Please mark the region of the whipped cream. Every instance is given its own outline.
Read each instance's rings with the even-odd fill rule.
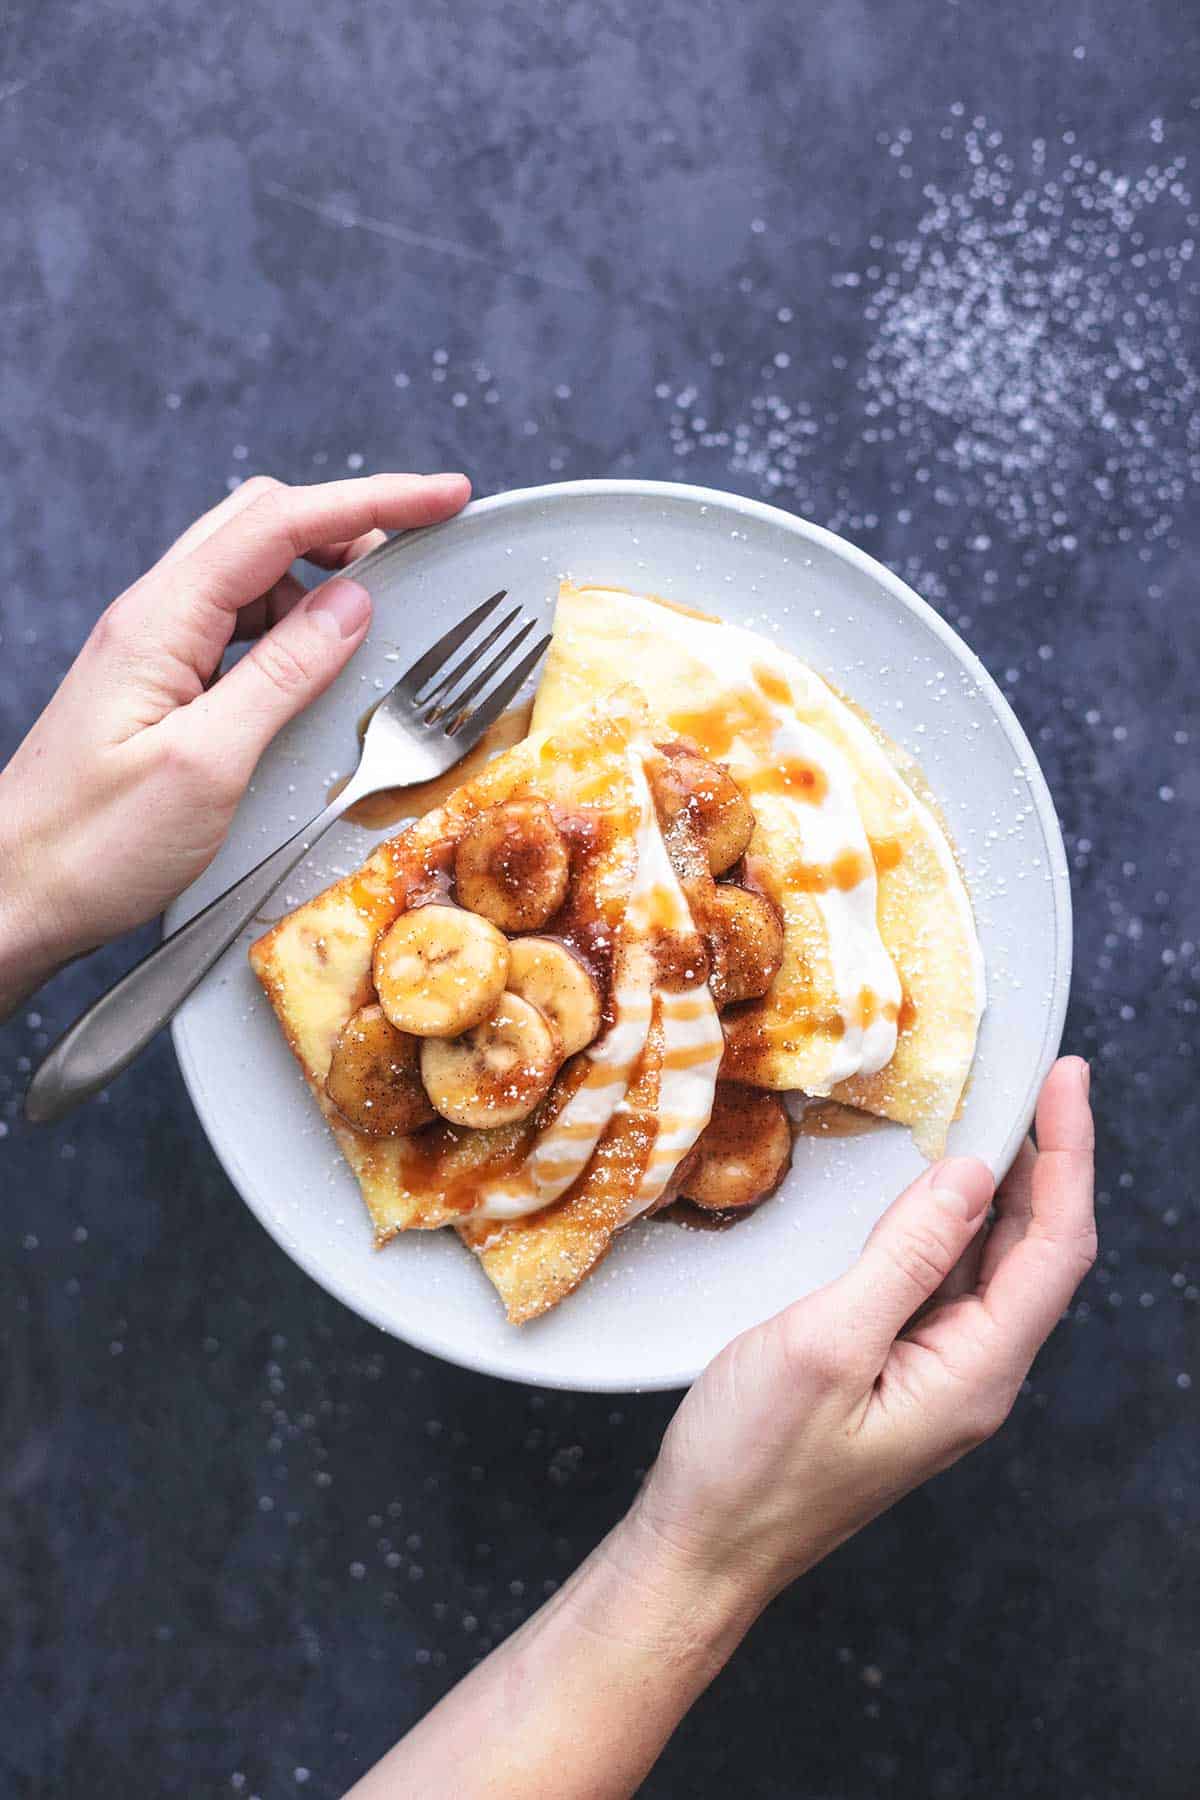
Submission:
[[[753,694],[756,720],[711,752],[749,792],[756,815],[768,835],[797,846],[802,871],[848,870],[851,876],[802,887],[823,928],[841,1034],[832,1040],[823,1090],[886,1067],[896,1049],[902,987],[877,922],[878,888],[873,851],[859,812],[854,768],[843,750],[803,718],[838,706],[839,722],[863,765],[889,785],[901,779],[869,729],[804,662],[743,627],[656,607],[655,626],[713,673],[724,691]],[[587,1073],[558,1116],[540,1134],[518,1171],[483,1185],[472,1217],[501,1221],[537,1211],[561,1197],[581,1177],[613,1117],[623,1109],[657,1012],[663,1041],[656,1141],[620,1223],[627,1224],[657,1204],[710,1119],[724,1046],[723,1032],[706,979],[680,991],[665,991],[654,982],[653,942],[656,930],[690,932],[694,922],[663,841],[642,761],[653,744],[631,746],[629,772],[637,815],[633,870],[613,993],[613,1023],[585,1053]],[[920,799],[905,787],[905,799],[921,820],[945,878],[945,893],[971,953],[976,1024],[986,1004],[983,958],[965,885],[941,826]],[[802,795],[760,779],[764,772],[794,764],[815,772],[811,788]]]
[[[679,990],[654,989],[662,1032],[662,1059],[657,1113],[658,1131],[638,1187],[627,1205],[623,1224],[641,1215],[661,1197],[674,1172],[709,1122],[713,1107],[717,1077],[726,1044],[705,972],[695,984]],[[663,841],[643,771],[636,772],[644,793],[643,810],[654,824],[645,841],[646,866],[659,927],[669,933],[686,934],[694,929],[691,913]]]
[[[848,853],[860,859],[862,878],[850,888],[830,887],[812,894],[824,927],[837,1005],[843,1024],[842,1036],[834,1043],[828,1079],[831,1085],[857,1074],[872,1074],[885,1066],[895,1052],[902,990],[899,976],[882,940],[877,923],[877,882],[873,856],[859,815],[852,772],[845,758],[827,739],[780,708],[771,707],[777,721],[769,752],[776,760],[795,756],[824,775],[824,795],[819,804],[790,799],[785,795],[757,795],[754,801],[756,815],[768,829],[772,809],[786,810],[803,845],[805,861],[827,867]],[[872,990],[882,1003],[864,1024],[858,1001],[864,987]],[[748,755],[741,770],[736,748],[727,759],[734,778],[748,775],[758,759]],[[756,651],[756,664],[763,665],[762,651]]]
[[[634,745],[629,752],[629,776],[637,814],[632,879],[620,938],[613,994],[613,1021],[606,1033],[582,1053],[587,1066],[583,1080],[556,1118],[540,1134],[517,1171],[482,1184],[470,1217],[505,1220],[536,1212],[561,1197],[583,1173],[607,1127],[625,1099],[646,1044],[655,1003],[653,938],[662,926],[691,930],[691,917],[664,844],[642,760],[651,747]],[[680,994],[660,997],[664,1039],[661,1120],[674,1125],[684,1155],[709,1119],[723,1039],[706,981]],[[716,1054],[708,1083],[698,1069],[675,1067],[701,1041]],[[684,1018],[685,999],[705,1010]],[[640,1201],[631,1217],[652,1203],[656,1193]]]
[[[768,744],[751,742],[741,733],[716,754],[736,780],[750,788],[755,812],[766,832],[785,832],[802,846],[804,863],[829,868],[840,858],[853,857],[862,877],[848,888],[835,885],[811,893],[825,933],[835,999],[844,1029],[831,1048],[828,1085],[883,1068],[895,1052],[901,983],[877,927],[877,880],[872,852],[859,814],[852,768],[837,747],[796,715],[808,697],[825,708],[833,697],[824,683],[798,659],[745,628],[661,607],[655,608],[654,631],[671,638],[711,671],[724,690],[754,693],[756,706],[773,724]],[[819,797],[793,797],[784,792],[754,792],[754,778],[770,765],[796,757],[819,774]],[[862,1020],[859,996],[868,987],[880,1002],[867,1022]],[[777,676],[781,697],[773,698],[760,679],[764,667]],[[860,728],[877,756],[882,756],[866,728]]]

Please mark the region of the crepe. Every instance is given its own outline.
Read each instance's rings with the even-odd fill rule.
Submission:
[[[638,806],[627,769],[629,745],[648,726],[641,701],[629,691],[609,695],[604,706],[558,730],[532,735],[493,761],[414,825],[379,846],[361,867],[288,915],[250,947],[250,962],[278,1016],[285,1036],[360,1185],[380,1245],[402,1230],[452,1224],[471,1210],[480,1181],[513,1165],[545,1111],[521,1125],[474,1132],[447,1127],[411,1137],[371,1138],[344,1121],[324,1092],[335,1039],[351,1015],[373,997],[372,956],[377,938],[401,913],[446,880],[446,853],[469,820],[486,808],[515,796],[538,795],[601,822],[576,870],[576,910],[594,917],[619,916],[630,880],[629,843]]]
[[[517,1324],[555,1307],[603,1259],[617,1234],[682,1191],[708,1207],[750,1206],[775,1189],[791,1155],[786,1113],[765,1091],[753,1102],[773,1115],[742,1144],[748,1099],[713,1110],[719,1080],[828,1097],[906,1124],[927,1156],[940,1155],[970,1067],[983,1000],[982,966],[968,899],[948,838],[915,765],[811,669],[758,635],[648,597],[564,583],[530,736],[425,800],[431,810],[254,943],[249,956],[311,1090],[358,1180],[380,1247],[400,1231],[455,1226]],[[487,1046],[514,1005],[547,1046],[538,1082],[513,1108],[462,1114],[435,1071],[472,1050],[476,1025]],[[571,1041],[554,1026],[553,994],[522,998],[520,957],[548,955],[586,989],[587,1028]],[[508,883],[503,907],[528,910],[539,807],[562,881],[532,921],[497,916],[497,882]],[[448,942],[466,940],[495,957],[491,972],[458,974]],[[381,1085],[368,1090],[356,1053]]]
[[[485,1221],[460,1226],[460,1237],[475,1253],[502,1301],[510,1324],[524,1324],[550,1310],[575,1289],[606,1255],[625,1220],[629,1196],[650,1161],[657,1127],[662,1069],[662,1032],[656,1020],[621,1109],[607,1129],[582,1178],[565,1197],[544,1209],[498,1227]]]
[[[669,769],[652,738],[648,713],[634,689],[617,689],[598,707],[517,745],[451,793],[443,804],[374,852],[364,865],[282,920],[251,948],[250,957],[312,1091],[359,1182],[380,1246],[400,1231],[456,1224],[518,1323],[555,1305],[605,1253],[615,1232],[658,1203],[709,1120],[724,1046],[705,953],[662,831],[652,787]],[[515,1123],[477,1130],[436,1117],[403,1135],[367,1135],[334,1106],[325,1087],[337,1041],[348,1021],[383,995],[378,949],[397,920],[429,919],[431,910],[465,922],[462,851],[463,833],[498,807],[542,800],[573,845],[565,897],[552,922],[552,936],[590,969],[603,1002],[593,1038],[562,1064],[534,1112]],[[684,820],[671,833],[678,854],[695,860],[703,855]],[[427,1005],[433,973],[416,984]],[[510,962],[521,932],[508,938]]]
[[[835,1098],[904,1124],[928,1158],[941,1155],[969,1073],[985,998],[982,963],[967,892],[946,833],[874,730],[800,659],[754,633],[625,589],[560,586],[554,634],[533,716],[534,731],[555,727],[616,682],[635,680],[660,728],[694,743],[704,754],[724,764],[751,798],[757,822],[748,860],[785,917],[784,963],[768,994],[725,1018],[728,1053],[722,1074],[753,1085]]]

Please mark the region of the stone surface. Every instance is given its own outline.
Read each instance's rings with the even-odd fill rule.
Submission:
[[[3,265],[0,753],[10,750],[100,609],[196,513],[256,468],[301,482],[359,467],[466,467],[480,491],[608,471],[697,479],[768,497],[842,531],[906,575],[959,626],[1004,684],[1046,764],[1074,862],[1078,968],[1067,1045],[1093,1058],[1100,1130],[1102,1259],[999,1439],[860,1536],[776,1605],[670,1745],[647,1794],[1162,1797],[1191,1792],[1197,1760],[1200,1224],[1196,1209],[1197,445],[1196,221],[1197,25],[1174,1],[864,5],[561,4],[184,6],[14,4],[0,46]],[[196,1126],[166,1043],[65,1126],[35,1134],[16,1115],[29,1059],[151,936],[68,971],[0,1034],[0,1166],[4,1357],[0,1436],[0,1789],[15,1795],[335,1795],[566,1574],[616,1517],[655,1451],[671,1398],[588,1399],[489,1384],[384,1339],[309,1284],[245,1213]]]

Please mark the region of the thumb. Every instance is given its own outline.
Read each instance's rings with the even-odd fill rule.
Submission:
[[[905,1325],[946,1279],[976,1235],[984,1219],[995,1187],[992,1175],[984,1162],[974,1158],[951,1158],[936,1165],[920,1177],[889,1207],[872,1231],[855,1266],[823,1292],[835,1315],[852,1321],[856,1336],[880,1366]]]
[[[371,597],[364,586],[340,575],[323,583],[253,644],[244,657],[226,672],[203,699],[204,728],[218,734],[225,753],[244,771],[246,779],[271,738],[330,685],[365,638],[371,615]]]

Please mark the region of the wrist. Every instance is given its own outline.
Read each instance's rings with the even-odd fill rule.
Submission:
[[[59,968],[69,953],[60,948],[54,929],[54,911],[35,883],[24,844],[10,839],[7,831],[0,842],[0,1020],[9,1014]]]
[[[697,1692],[709,1683],[731,1655],[761,1611],[767,1597],[739,1571],[717,1565],[674,1542],[658,1527],[640,1496],[625,1517],[598,1549],[596,1593],[608,1596],[614,1627],[654,1657],[674,1664],[695,1676]]]

